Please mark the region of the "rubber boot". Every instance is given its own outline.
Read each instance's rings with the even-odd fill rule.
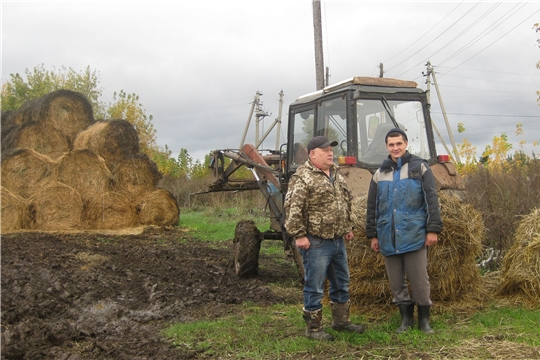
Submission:
[[[394,332],[398,333],[398,334],[406,331],[412,328],[413,323],[414,309],[414,303],[409,303],[411,304],[404,304],[398,305],[402,320],[401,326]]]
[[[314,311],[310,311],[303,309],[303,317],[307,325],[305,333],[306,337],[311,339],[325,341],[331,341],[334,339],[332,335],[325,332],[322,327],[322,308]]]
[[[350,301],[346,301],[348,302],[342,304],[330,302],[332,314],[333,321],[331,325],[334,330],[341,331],[346,331],[360,334],[364,332],[367,326],[363,325],[358,325],[352,324],[349,318],[350,305]]]
[[[418,326],[419,330],[420,330],[427,334],[433,334],[434,330],[430,327],[429,323],[430,311],[430,306],[418,306]]]

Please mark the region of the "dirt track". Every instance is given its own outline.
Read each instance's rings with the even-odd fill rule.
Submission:
[[[232,258],[232,241],[227,242],[225,248],[218,250],[200,242],[188,240],[180,229],[173,230],[151,229],[139,235],[119,235],[22,233],[2,235],[1,277],[2,337],[1,359],[164,359],[197,357],[201,355],[174,346],[161,336],[161,331],[171,323],[218,317],[235,312],[241,302],[250,301],[263,305],[281,302],[301,302],[301,289],[293,299],[285,299],[273,293],[266,285],[295,277],[294,265],[287,267],[261,255],[261,270],[255,279],[239,279],[234,273]]]

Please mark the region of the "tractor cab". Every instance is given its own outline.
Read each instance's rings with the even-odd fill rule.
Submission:
[[[339,143],[334,149],[335,163],[350,169],[344,171],[357,193],[365,193],[372,174],[388,156],[385,143],[385,136],[390,129],[399,127],[408,134],[408,151],[427,160],[430,165],[438,164],[440,160],[447,162],[447,157],[437,158],[435,144],[426,91],[418,88],[416,82],[384,78],[353,77],[353,78],[300,97],[289,106],[286,173],[289,178],[299,165],[307,160],[307,144],[312,137],[321,135]]]
[[[324,135],[331,141],[336,140],[339,145],[335,147],[335,161],[341,165],[354,165],[373,170],[377,169],[388,155],[384,139],[386,134],[390,129],[398,127],[406,131],[409,139],[409,152],[429,160],[436,160],[431,121],[428,110],[426,93],[417,87],[415,82],[381,78],[368,78],[356,77],[310,94],[300,97],[290,105],[288,127],[288,158],[289,170],[293,170],[306,159],[306,145],[313,136]]]

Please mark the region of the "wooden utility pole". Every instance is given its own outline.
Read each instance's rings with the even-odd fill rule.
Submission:
[[[313,17],[314,31],[315,53],[316,80],[316,90],[320,90],[324,88],[324,79],[325,81],[324,72],[323,47],[322,40],[322,32],[321,9],[321,4],[320,0],[313,0]]]
[[[426,65],[427,67],[428,79],[429,81],[429,75],[433,75],[433,80],[436,90],[441,109],[446,126],[453,150],[453,154],[457,162],[457,163],[461,163],[460,159],[452,132],[449,123],[442,98],[433,68],[429,60]]]
[[[379,76],[381,78],[383,78],[384,70],[383,63],[380,63],[379,66],[380,71]]]

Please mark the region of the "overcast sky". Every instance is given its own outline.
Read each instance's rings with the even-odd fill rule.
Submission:
[[[102,1],[38,2],[2,1],[2,82],[8,81],[10,74],[21,73],[42,64],[48,70],[67,68],[80,72],[88,66],[99,73],[105,103],[112,101],[113,92],[121,90],[138,95],[147,114],[153,116],[159,146],[169,146],[175,158],[183,147],[195,158],[202,159],[211,149],[238,148],[256,91],[262,92],[263,108],[270,114],[260,127],[265,131],[279,114],[279,91],[284,90],[283,131],[286,129],[287,108],[297,97],[316,90],[312,1],[308,0],[194,0],[133,2]],[[516,151],[520,140],[526,140],[525,152],[540,154],[540,146],[532,147],[533,140],[540,140],[540,109],[536,100],[536,91],[540,89],[540,71],[536,67],[540,54],[533,25],[540,21],[540,2],[408,2],[326,1],[321,1],[324,57],[325,65],[330,68],[330,84],[355,76],[379,76],[379,64],[383,63],[384,77],[414,80],[425,90],[425,65],[428,59],[435,68],[441,95],[456,142],[466,138],[478,147],[479,154],[494,137],[506,132]],[[437,96],[432,94],[433,117],[440,131],[447,133]],[[256,128],[252,122],[246,141],[254,142]],[[523,124],[524,136],[516,137],[515,132],[516,123]],[[460,121],[466,127],[465,133],[457,134],[457,125]],[[276,146],[273,138],[264,143],[265,147]]]

